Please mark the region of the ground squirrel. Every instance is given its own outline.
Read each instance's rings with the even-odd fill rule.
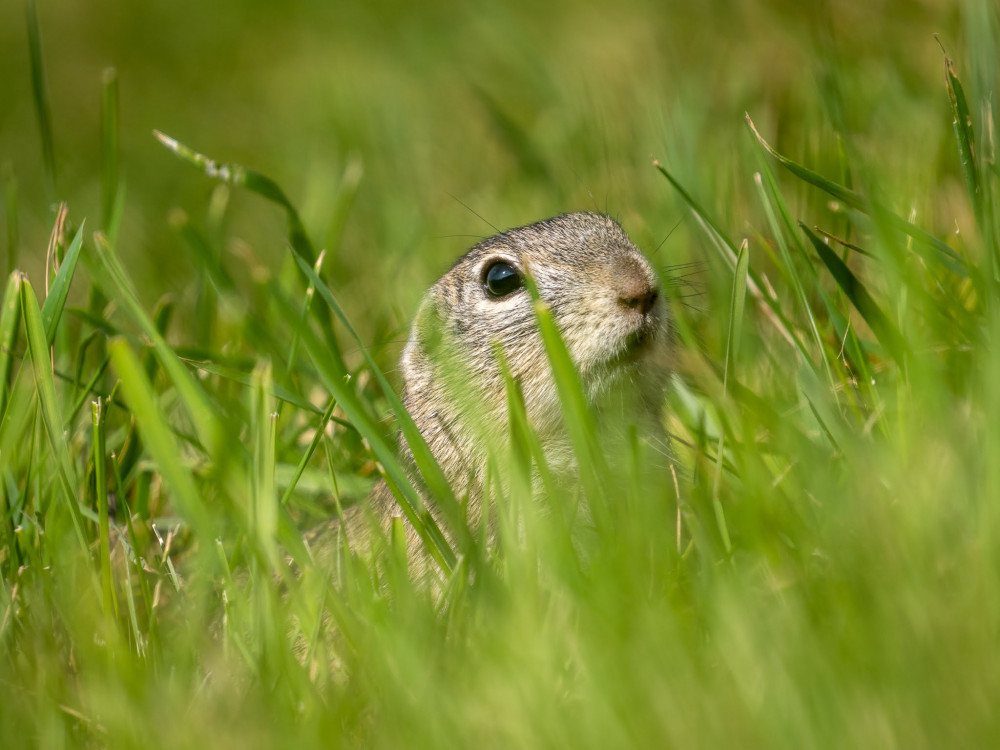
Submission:
[[[571,213],[503,232],[480,242],[467,252],[429,290],[422,300],[401,359],[404,403],[458,497],[467,497],[470,523],[478,518],[489,445],[502,444],[508,423],[505,384],[495,351],[498,344],[523,392],[527,415],[552,463],[573,462],[560,431],[561,408],[524,278],[531,277],[543,302],[549,306],[592,405],[613,400],[617,407],[626,393],[656,420],[669,368],[670,320],[655,270],[614,219],[595,213]],[[373,489],[369,504],[383,522],[398,514],[398,505],[382,480]],[[409,447],[400,437],[400,451],[405,465],[419,487],[419,480]]]

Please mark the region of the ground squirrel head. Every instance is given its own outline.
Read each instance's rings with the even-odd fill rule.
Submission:
[[[457,261],[424,296],[402,358],[405,405],[448,474],[477,473],[474,456],[481,447],[481,430],[503,430],[506,424],[506,402],[504,381],[495,351],[499,345],[523,391],[529,420],[542,437],[558,429],[561,408],[524,278],[531,277],[543,302],[549,306],[592,403],[625,388],[645,393],[661,392],[668,371],[664,361],[669,343],[669,320],[656,272],[615,221],[606,216],[592,213],[572,213],[513,229],[480,242]]]

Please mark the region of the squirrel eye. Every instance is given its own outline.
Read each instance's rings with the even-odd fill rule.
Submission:
[[[484,287],[488,295],[494,298],[502,298],[521,288],[523,284],[521,276],[513,266],[503,261],[498,261],[489,266],[486,270],[483,279]]]

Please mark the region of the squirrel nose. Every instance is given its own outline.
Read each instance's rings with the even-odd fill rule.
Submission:
[[[659,294],[655,289],[650,289],[645,293],[627,297],[623,296],[618,298],[618,304],[630,310],[637,310],[644,315],[654,308],[653,307]]]
[[[649,288],[644,292],[632,295],[623,295],[619,297],[619,304],[628,309],[637,309],[644,315],[650,312],[658,298],[658,291],[654,288]]]
[[[627,309],[637,310],[644,315],[650,312],[658,299],[658,288],[649,279],[649,275],[636,263],[633,268],[618,281],[618,304]]]

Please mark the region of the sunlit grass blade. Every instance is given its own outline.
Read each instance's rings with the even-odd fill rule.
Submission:
[[[297,210],[277,183],[262,174],[241,165],[219,163],[158,131],[154,131],[154,136],[178,157],[201,169],[210,177],[221,180],[223,183],[243,187],[279,205],[285,210],[288,221],[290,246],[296,255],[302,257],[310,264],[316,264],[318,255],[307,235],[303,223]],[[329,349],[338,350],[339,346],[328,318],[328,308],[324,307],[318,312],[323,324],[321,329]],[[202,249],[197,245],[192,245],[193,250]],[[251,326],[250,331],[256,331],[256,326]]]
[[[407,571],[408,563],[406,540],[406,534],[402,517],[398,516],[394,516],[391,520],[390,525],[390,546],[397,563],[403,571]]]
[[[868,213],[871,209],[869,202],[862,196],[854,190],[838,184],[778,153],[762,136],[747,112],[745,120],[752,134],[763,149],[793,174],[802,180],[819,188],[847,206]]]
[[[71,516],[78,540],[84,550],[88,550],[83,518],[79,504],[78,482],[63,431],[63,421],[52,372],[49,350],[35,293],[28,279],[23,276],[20,280],[21,312],[45,430],[56,466],[56,480]]]
[[[221,163],[195,151],[177,140],[159,131],[154,131],[154,136],[167,148],[182,159],[204,171],[207,176],[236,186],[243,187],[279,205],[285,209],[288,218],[291,243],[295,251],[311,263],[315,263],[317,254],[309,240],[298,212],[281,188],[271,179],[260,173],[241,165]]]
[[[722,260],[735,271],[738,255],[736,247],[725,233],[721,231],[717,224],[672,175],[657,161],[653,161],[655,168],[667,179],[705,228]],[[766,316],[786,339],[793,345],[806,362],[812,362],[809,354],[793,325],[786,315],[779,302],[751,268],[749,272],[748,290],[754,298],[760,301],[765,307]]]
[[[123,520],[124,531],[116,528],[118,540],[123,552],[125,576],[124,596],[127,604],[134,648],[139,657],[144,657],[150,644],[156,644],[158,629],[156,616],[153,610],[154,602],[145,570],[148,566],[147,560],[137,544],[138,537],[133,519],[132,509],[126,499],[128,495],[122,482],[122,478],[115,460],[108,461],[112,469],[114,488],[121,509],[116,512],[117,519]],[[132,578],[133,572],[140,597],[146,628],[140,627]]]
[[[18,272],[13,272],[8,279],[8,283],[5,289],[0,310],[0,421],[5,414],[10,393],[10,381],[13,364],[15,360],[14,351],[20,319],[20,286],[22,275]]]
[[[874,215],[878,219],[887,222],[889,226],[908,235],[922,245],[930,247],[937,253],[930,259],[937,259],[953,272],[968,276],[970,270],[965,261],[946,244],[918,227],[871,201],[855,191],[838,184],[778,153],[761,135],[748,114],[744,117],[748,127],[760,146],[790,172],[804,181],[822,190],[848,206],[866,214]]]
[[[47,343],[51,346],[55,338],[56,330],[66,302],[81,252],[83,237],[83,225],[81,225],[69,246],[64,256],[58,272],[49,288],[48,293],[41,309],[41,317],[46,335]]]
[[[724,387],[728,382],[734,366],[736,356],[735,351],[741,337],[742,323],[745,304],[748,271],[749,267],[749,250],[748,243],[745,239],[739,249],[730,300],[730,310],[725,359],[725,366]]]
[[[253,450],[251,462],[251,475],[249,485],[251,489],[250,504],[250,529],[255,545],[271,569],[275,568],[277,561],[276,535],[278,524],[278,500],[275,490],[275,438],[277,421],[271,389],[272,383],[270,363],[265,363],[254,369],[251,392],[251,428],[253,435]]]
[[[736,349],[741,339],[742,322],[745,303],[749,258],[748,243],[745,239],[739,251],[732,285],[723,381],[723,391],[727,392],[730,378],[736,359]],[[720,433],[712,500],[717,526],[727,555],[731,554],[732,546],[724,511],[719,496],[719,492],[725,448],[725,431]]]
[[[810,281],[815,282],[815,274],[812,270],[811,266],[807,266],[810,279],[804,279],[793,261],[790,242],[801,257],[807,257],[804,248],[801,244],[789,211],[778,189],[771,171],[765,163],[754,178],[781,257],[781,262],[777,265],[791,284],[802,312],[806,316],[816,349],[823,363],[824,370],[831,385],[835,382],[834,369],[823,341],[818,323],[806,293],[806,284]]]
[[[101,584],[105,616],[117,616],[117,608],[111,574],[109,514],[107,485],[104,426],[104,417],[102,409],[102,403],[100,399],[92,402],[93,458],[95,487],[99,521],[99,559]]]
[[[311,278],[305,292],[302,306],[301,317],[302,325],[308,320],[309,314],[315,294],[315,286]],[[291,363],[295,363],[297,357],[298,341],[298,331],[301,325],[294,328],[287,360]],[[313,267],[316,277],[320,278],[325,257],[325,251],[321,251]]]
[[[531,428],[524,399],[524,394],[514,376],[502,347],[495,345],[494,352],[504,378],[513,462],[519,473],[520,488],[512,484],[512,496],[520,492],[527,496],[531,495],[531,467],[533,463],[536,468],[547,496],[555,496],[557,492],[556,484],[548,465],[538,436]]]
[[[603,498],[606,488],[603,484],[608,475],[608,466],[598,441],[598,432],[593,413],[587,401],[582,382],[557,326],[550,306],[542,300],[532,279],[525,276],[526,285],[532,298],[534,314],[552,372],[566,428],[578,461],[582,485],[595,513],[602,511],[598,499]]]
[[[145,657],[147,640],[139,624],[138,611],[132,577],[132,571],[134,564],[138,569],[138,560],[135,556],[133,551],[126,540],[124,533],[119,533],[118,540],[122,549],[125,561],[123,568],[125,577],[123,591],[128,613],[130,630],[135,653],[141,657]],[[138,576],[142,575],[141,567]]]
[[[853,365],[860,377],[852,378],[844,359],[837,356],[824,341],[821,331],[823,323],[817,318],[820,312],[810,301],[809,294],[818,295],[829,313],[834,326],[842,318],[823,286],[817,283],[818,275],[813,259],[798,230],[798,224],[793,219],[763,152],[758,152],[762,170],[754,176],[781,256],[776,262],[792,285],[802,313],[806,318],[829,385],[833,389],[840,387],[855,414],[864,419],[864,410],[860,408],[856,394],[859,389],[872,402],[878,402],[878,394],[873,391],[867,358],[853,357]],[[843,347],[854,355],[858,346],[855,331],[849,324],[838,328],[838,340],[844,342]],[[870,253],[858,246],[840,241],[852,251],[871,258]],[[792,250],[804,263],[794,263]],[[844,169],[846,175],[847,170],[845,157]],[[849,219],[844,220],[850,226]]]
[[[810,241],[838,285],[867,323],[890,355],[904,371],[907,365],[907,345],[896,327],[880,308],[864,285],[838,256],[819,238],[802,224],[801,229]]]
[[[516,580],[536,581],[538,545],[545,545],[552,554],[551,559],[561,560],[563,575],[579,576],[579,562],[569,526],[570,514],[555,501],[566,495],[565,488],[560,488],[549,466],[540,440],[529,421],[523,392],[513,375],[503,349],[497,344],[494,351],[504,377],[510,429],[510,467],[508,507],[498,506],[495,511],[504,538],[520,547],[526,546],[527,555],[513,554],[504,561],[507,566],[516,566],[516,570],[507,572]],[[555,524],[546,535],[542,526],[534,489],[532,466],[541,484],[540,494],[556,512],[552,514],[545,512],[542,517]],[[536,539],[540,531],[544,534],[544,539]],[[499,461],[501,470],[507,468]]]
[[[138,359],[123,339],[114,339],[108,345],[113,366],[121,382],[121,388],[139,427],[143,440],[143,444],[155,462],[159,471],[171,492],[171,498],[176,504],[181,515],[206,547],[216,534],[215,524],[210,514],[206,509],[193,477],[178,449],[178,445]]]
[[[658,160],[654,160],[653,165],[668,181],[699,219],[710,231],[714,239],[718,240],[728,250],[728,254],[723,257],[730,266],[735,266],[737,252],[734,244],[727,234],[711,217],[703,208],[687,191],[680,183]]]
[[[280,500],[280,506],[286,506],[294,491],[308,463],[322,439],[336,404],[336,399],[331,399],[319,422],[316,426],[314,435],[296,467],[294,473],[285,490]]]
[[[952,60],[944,53],[946,87],[953,114],[953,126],[960,164],[970,198],[978,221],[982,222],[982,194],[975,145],[975,137],[972,120],[962,84],[955,71]]]
[[[836,409],[828,387],[811,371],[804,369],[798,375],[798,383],[799,391],[818,427],[833,449],[837,457],[843,457],[844,446],[852,444],[856,438],[848,428],[840,412]]]
[[[56,182],[56,170],[52,121],[44,70],[43,55],[35,0],[26,0],[26,15],[32,90],[34,107],[37,117],[42,150],[44,183],[47,200],[50,206],[55,204],[57,199]]]
[[[982,167],[990,158],[990,145],[995,150],[996,144],[989,141],[996,136],[989,130],[995,126],[990,109],[992,105],[988,102],[983,104],[983,141],[987,149],[985,159],[977,154],[976,140],[972,113],[969,107],[964,88],[955,70],[953,62],[941,46],[944,57],[946,86],[953,117],[953,129],[961,168],[976,220],[987,246],[986,250],[992,266],[993,282],[1000,281],[1000,245],[995,234],[996,228],[997,207],[991,198],[995,197],[996,174],[992,177]]]
[[[14,272],[9,277],[0,308],[0,426],[6,424],[7,410],[12,391],[11,374],[15,358],[14,348],[20,321],[20,286],[21,276],[19,272]],[[17,567],[18,559],[15,540],[14,523],[15,510],[9,498],[14,494],[4,484],[9,475],[9,471],[0,474],[0,549],[6,549],[8,558],[5,564]]]

